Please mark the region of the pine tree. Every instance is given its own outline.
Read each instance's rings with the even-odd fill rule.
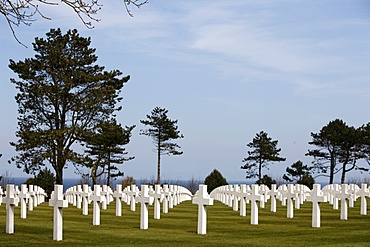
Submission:
[[[140,130],[140,134],[152,137],[154,146],[155,146],[157,155],[157,184],[160,184],[161,162],[161,155],[180,155],[184,152],[177,151],[176,149],[181,147],[179,145],[169,141],[185,137],[178,131],[177,120],[170,120],[167,115],[168,110],[158,107],[156,107],[152,110],[151,115],[147,115],[147,120],[139,120],[143,124],[149,126],[149,128],[144,130]]]
[[[129,76],[119,78],[122,74],[119,70],[105,71],[104,67],[96,65],[97,57],[94,49],[90,47],[90,38],[81,37],[76,30],[70,30],[64,35],[60,29],[52,29],[46,34],[46,38],[36,38],[33,46],[36,53],[35,58],[28,58],[23,61],[16,62],[11,59],[9,67],[18,75],[19,80],[11,79],[19,91],[15,98],[18,105],[18,129],[16,133],[18,141],[11,143],[19,154],[11,159],[19,168],[23,168],[24,172],[34,174],[48,163],[52,166],[55,171],[57,184],[63,184],[63,171],[68,162],[78,162],[79,154],[74,148],[76,143],[84,142],[82,135],[94,128],[98,123],[111,118],[115,111],[120,109],[115,106],[122,99],[119,94],[124,84],[129,80]]]
[[[258,177],[257,183],[261,183],[262,179],[262,168],[268,168],[268,164],[271,162],[278,162],[285,161],[285,158],[279,157],[280,148],[277,148],[278,140],[273,141],[269,136],[268,138],[267,132],[262,131],[256,134],[251,143],[247,144],[248,147],[252,149],[252,151],[248,151],[248,156],[241,161],[247,163],[243,166],[241,166],[241,169],[246,169],[247,179]]]

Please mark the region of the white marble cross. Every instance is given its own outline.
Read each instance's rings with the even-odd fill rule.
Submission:
[[[21,184],[21,190],[18,196],[20,200],[21,204],[21,211],[20,218],[24,218],[24,220],[27,216],[27,206],[26,201],[29,197],[27,185],[25,184]]]
[[[89,186],[88,184],[84,184],[82,188],[81,199],[82,197],[82,215],[88,215],[88,209],[90,193],[89,190]]]
[[[147,228],[148,230],[148,205],[152,205],[154,198],[150,196],[149,195],[148,185],[141,185],[141,192],[139,198],[138,196],[138,200],[141,204],[140,223],[140,229],[146,230]]]
[[[271,191],[270,189],[267,193],[267,195],[269,195],[271,199],[270,211],[272,212],[276,212],[276,199],[279,195],[280,194],[278,190],[277,191],[277,187],[276,184],[272,184],[271,187]]]
[[[251,203],[251,219],[250,224],[254,225],[258,225],[258,206],[257,202],[262,200],[264,199],[262,195],[259,194],[259,185],[255,184],[253,184],[252,187],[251,192],[247,197],[248,201],[249,199]]]
[[[29,185],[29,191],[28,189],[29,196],[28,205],[28,209],[29,211],[33,211],[34,201],[35,196],[34,187],[33,185]]]
[[[286,191],[282,192],[283,196],[283,197],[287,199],[287,218],[293,218],[294,214],[293,198],[297,195],[296,194],[294,191],[294,185],[292,184],[288,184],[287,189]]]
[[[99,185],[94,185],[94,190],[92,196],[91,194],[91,198],[93,202],[93,225],[100,225],[100,207],[99,203],[104,201],[105,200],[104,196],[101,195],[101,186]]]
[[[246,184],[241,184],[240,189],[238,193],[238,195],[240,199],[240,216],[246,217],[246,197],[248,196],[250,188],[249,187],[249,191],[247,188],[248,188]]]
[[[168,197],[169,207],[171,210],[174,206],[174,185],[169,185],[169,192]]]
[[[266,201],[267,196],[268,188],[266,185],[262,184],[259,187],[259,193],[262,197],[263,198],[260,202],[260,208],[265,208],[265,203],[267,200]]]
[[[348,193],[348,184],[342,184],[340,192],[335,194],[335,197],[341,200],[341,209],[340,220],[347,220],[348,218],[348,200],[352,194]]]
[[[18,205],[18,199],[15,194],[14,185],[15,184],[7,184],[6,189],[6,196],[4,199],[4,203],[6,203],[6,233],[9,234],[13,234],[14,232],[14,207],[17,203]]]
[[[235,184],[234,186],[233,197],[234,198],[233,203],[233,211],[238,211],[239,201],[240,199],[238,195],[240,189],[239,185]]]
[[[362,215],[366,215],[367,213],[367,202],[366,197],[370,197],[370,193],[368,188],[367,185],[368,184],[363,184],[362,183],[361,188],[357,193],[357,195],[361,197],[361,205],[360,214]]]
[[[131,189],[132,190],[128,191],[128,195],[130,196],[130,209],[131,211],[135,211],[136,209],[136,198],[138,195],[138,193],[136,185],[131,185]]]
[[[156,184],[155,187],[155,189],[152,195],[154,199],[154,219],[160,219],[160,204],[164,198],[164,196],[161,191],[161,186],[158,184]]]
[[[326,202],[327,200],[326,196],[325,196],[321,190],[321,185],[319,184],[314,184],[312,189],[310,195],[307,196],[307,201],[311,201],[312,203],[312,227],[317,228],[319,228],[321,224],[320,202]]]
[[[54,185],[54,191],[53,191],[51,199],[49,201],[49,206],[50,206],[54,207],[53,228],[53,240],[59,241],[62,240],[63,236],[63,211],[62,213],[63,208],[68,207],[68,201],[64,200],[63,191],[63,185],[56,185],[58,184]]]
[[[167,184],[164,184],[163,187],[163,196],[164,194],[163,203],[163,208],[162,212],[164,213],[168,213],[169,204],[169,200],[170,194],[169,188]]]
[[[81,209],[82,201],[82,193],[83,193],[81,185],[77,185],[76,188],[75,195],[76,193],[76,207],[79,209]]]
[[[113,196],[116,200],[115,199],[116,203],[116,216],[121,216],[122,214],[122,199],[123,197],[122,186],[121,184],[117,184],[116,186],[116,190],[113,194]]]
[[[210,197],[208,193],[207,192],[207,185],[199,185],[199,189],[193,198],[192,203],[194,204],[198,204],[198,220],[197,233],[200,234],[206,234],[207,218],[207,210],[206,206],[211,205],[213,205],[214,199]]]
[[[340,192],[340,185],[338,184],[333,184],[332,186],[332,190],[329,191],[332,193],[333,209],[338,210],[339,208],[339,198],[335,195]]]
[[[109,196],[108,187],[107,185],[103,185],[102,188],[101,195],[104,196],[104,200],[102,202],[102,210],[107,210],[107,206],[109,202]]]

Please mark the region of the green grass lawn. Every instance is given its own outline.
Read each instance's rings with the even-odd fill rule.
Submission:
[[[149,206],[149,230],[139,230],[140,214],[140,205],[138,204],[135,212],[131,212],[126,204],[123,204],[122,217],[115,217],[115,203],[111,203],[106,210],[101,210],[101,226],[92,226],[92,209],[90,204],[89,216],[82,216],[82,209],[77,209],[71,205],[63,210],[63,240],[58,242],[52,240],[53,230],[53,208],[46,203],[41,204],[31,212],[27,212],[27,219],[20,219],[20,207],[16,208],[15,223],[15,233],[11,235],[5,234],[5,204],[0,205],[0,246],[370,246],[370,216],[363,216],[359,214],[360,210],[358,200],[355,208],[349,208],[347,221],[339,220],[341,210],[333,210],[331,204],[322,204],[321,228],[311,228],[311,202],[305,202],[299,210],[295,210],[293,219],[286,219],[286,207],[282,207],[279,201],[276,213],[269,212],[269,202],[264,209],[259,208],[259,225],[249,225],[250,220],[249,211],[251,205],[247,204],[247,217],[240,217],[239,213],[217,201],[214,206],[208,206],[207,235],[196,235],[197,225],[197,206],[188,201],[169,210],[168,214],[161,214],[161,220],[153,220],[153,207]]]

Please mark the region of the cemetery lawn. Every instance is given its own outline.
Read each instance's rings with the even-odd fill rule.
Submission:
[[[349,208],[347,221],[339,220],[341,210],[333,210],[331,205],[327,203],[321,204],[321,228],[311,228],[311,202],[305,202],[299,210],[295,209],[293,219],[286,219],[286,207],[281,206],[279,201],[276,214],[269,211],[269,202],[264,209],[259,208],[259,225],[250,225],[250,204],[247,205],[247,217],[242,217],[230,208],[217,201],[214,206],[208,206],[207,235],[196,235],[197,225],[197,206],[188,201],[182,203],[169,210],[168,214],[161,213],[161,220],[153,220],[153,206],[149,206],[149,230],[139,230],[140,214],[140,204],[137,204],[135,212],[131,212],[129,206],[125,204],[122,205],[122,217],[115,217],[115,202],[111,203],[106,210],[101,210],[101,226],[92,226],[92,205],[90,205],[88,216],[82,216],[82,209],[77,209],[70,204],[68,208],[63,209],[63,241],[52,241],[53,229],[53,208],[44,203],[35,208],[32,212],[27,211],[27,219],[20,219],[20,207],[15,207],[15,233],[11,235],[5,234],[5,204],[0,205],[0,246],[295,246],[370,246],[370,216],[359,215],[360,198],[354,208]]]

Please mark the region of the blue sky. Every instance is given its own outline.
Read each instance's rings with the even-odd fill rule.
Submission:
[[[138,10],[133,9],[134,19],[128,16],[121,1],[106,1],[98,16],[102,20],[91,30],[86,28],[72,11],[65,7],[43,7],[44,13],[51,17],[51,21],[40,19],[30,27],[15,28],[18,38],[30,48],[25,48],[16,43],[4,19],[0,23],[2,33],[0,40],[2,46],[0,60],[1,89],[0,94],[0,114],[1,118],[0,145],[3,156],[0,160],[0,174],[10,170],[13,176],[24,176],[24,172],[5,162],[16,153],[8,143],[15,140],[17,106],[14,100],[16,90],[8,79],[15,76],[8,68],[9,58],[18,61],[34,55],[31,44],[36,36],[41,38],[52,28],[61,27],[63,32],[76,27],[83,36],[90,36],[99,58],[97,64],[106,66],[107,70],[118,69],[132,77],[123,90],[122,110],[118,115],[118,121],[124,125],[137,125],[127,151],[136,158],[121,166],[124,173],[137,179],[156,177],[156,158],[150,138],[138,134],[143,127],[140,122],[156,105],[168,109],[170,118],[178,120],[178,125],[185,138],[177,142],[185,153],[181,156],[162,157],[162,178],[187,180],[192,177],[203,180],[213,169],[217,169],[230,181],[245,181],[245,171],[240,169],[241,161],[247,154],[247,145],[261,129],[278,142],[285,162],[272,164],[270,171],[262,171],[274,177],[282,177],[286,167],[300,159],[308,165],[313,159],[304,156],[309,147],[310,132],[317,132],[330,121],[340,117],[348,124],[357,127],[370,121],[370,110],[368,106],[370,99],[370,4],[366,0],[344,1],[263,0],[259,1],[236,0],[232,1],[152,1]],[[65,177],[76,177],[72,166],[65,171]],[[357,173],[350,173],[348,177],[355,177]]]

